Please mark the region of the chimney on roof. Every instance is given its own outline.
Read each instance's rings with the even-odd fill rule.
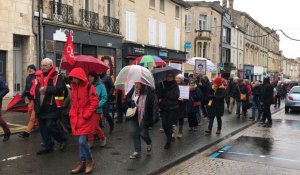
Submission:
[[[225,8],[227,8],[227,0],[223,0],[222,2],[222,6]]]
[[[234,0],[229,0],[229,9],[233,10],[233,6]]]

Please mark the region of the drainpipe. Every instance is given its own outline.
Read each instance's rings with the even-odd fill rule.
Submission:
[[[39,5],[38,3],[39,7],[39,59],[37,60],[44,58],[44,46],[43,48],[44,44],[43,31],[43,26],[42,22],[43,18],[43,0],[39,0]]]
[[[220,47],[219,45],[220,49],[220,63],[222,63],[222,54],[223,46],[222,48],[223,44],[223,39],[222,41],[223,37],[223,26],[224,24],[223,23],[225,12],[220,15],[222,16],[221,23],[221,27],[220,42]],[[222,73],[220,71],[218,68],[218,75]]]
[[[32,29],[32,32],[34,36],[35,40],[35,44],[36,52],[35,50],[36,61],[35,65],[38,67],[39,51],[39,35],[35,30],[34,24],[35,20],[34,18],[35,14],[33,13],[35,13],[34,8],[34,3],[35,1],[33,0],[32,3],[32,27],[31,25]]]

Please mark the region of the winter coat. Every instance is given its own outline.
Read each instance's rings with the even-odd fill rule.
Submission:
[[[33,100],[34,97],[30,94],[30,91],[33,84],[33,82],[36,76],[33,74],[29,74],[26,79],[26,81],[25,88],[23,92],[22,97],[27,97],[29,101],[30,100]]]
[[[285,96],[286,92],[285,91],[285,87],[282,85],[280,85],[276,87],[277,93],[278,96],[283,97]]]
[[[229,97],[233,97],[234,99],[235,95],[235,89],[236,85],[234,81],[232,81],[234,80],[230,81],[227,87],[226,92]]]
[[[101,79],[103,83],[105,86],[107,94],[107,95],[110,99],[111,97],[112,96],[115,89],[115,88],[112,78],[108,75],[104,75]]]
[[[154,123],[154,121],[157,117],[157,99],[156,95],[155,90],[148,88],[145,93],[147,94],[146,97],[144,111],[145,109],[144,113],[143,122],[142,122],[145,127],[152,127]],[[132,97],[135,87],[133,87],[128,93],[126,96],[127,106],[130,107],[134,107],[135,103],[133,106]],[[137,119],[138,116],[136,114],[135,117],[132,119]],[[138,100],[139,102],[139,99]]]
[[[242,84],[243,85],[236,85],[234,89],[234,92],[236,101],[241,101],[240,98],[240,93],[248,95],[246,94],[248,94],[246,85]]]
[[[99,106],[98,97],[95,87],[88,84],[88,80],[87,79],[84,71],[80,68],[75,68],[70,72],[69,77],[73,77],[81,80],[82,81],[79,85],[71,83],[71,108],[69,114],[71,127],[72,129],[72,133],[75,135],[85,135],[94,132],[95,122],[97,118],[96,110]]]
[[[44,74],[45,78],[49,73],[49,78],[48,83],[43,86],[46,87],[45,93],[46,94],[42,95],[39,90],[41,86],[41,82],[40,82],[36,85],[35,92],[34,107],[36,114],[36,116],[40,119],[55,119],[60,118],[61,114],[61,110],[56,105],[55,100],[55,96],[63,94],[65,89],[66,89],[66,85],[60,75],[59,77],[55,67],[53,67],[48,73]],[[56,82],[55,87],[54,84],[55,80]]]
[[[201,92],[198,87],[193,90],[191,90],[189,96],[189,100],[187,104],[187,111],[189,114],[194,113],[196,113],[200,111],[200,106],[194,106],[194,102],[201,102]]]
[[[1,75],[0,77],[0,105],[2,105],[2,101],[4,96],[9,92],[9,89],[7,84],[5,80]]]
[[[210,92],[209,93],[209,100],[212,100],[212,102],[211,106],[208,107],[208,111],[210,116],[223,116],[224,112],[224,100],[226,96],[225,88],[222,84],[219,88],[215,89],[215,88],[213,85]]]
[[[257,103],[261,102],[260,101],[260,100],[262,93],[262,89],[261,85],[260,85],[253,87],[252,93],[253,97],[253,101]]]
[[[100,79],[99,81],[97,81],[94,85],[94,86],[96,89],[99,100],[98,109],[97,107],[96,113],[102,114],[103,112],[102,108],[107,101],[107,94],[105,86]]]
[[[159,98],[161,99],[160,105],[160,109],[163,111],[168,111],[175,110],[179,107],[178,104],[178,99],[180,95],[179,87],[178,86],[175,80],[174,80],[170,82],[165,81],[164,83],[164,87],[160,90],[159,94]]]
[[[272,104],[274,100],[273,97],[274,99],[273,92],[273,86],[272,86],[269,84],[264,84],[262,87],[262,91],[261,102],[265,105],[270,105]]]

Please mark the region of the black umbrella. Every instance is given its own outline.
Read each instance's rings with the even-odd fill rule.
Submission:
[[[165,67],[155,68],[152,72],[153,76],[155,80],[155,83],[159,83],[165,81],[166,81],[166,77],[168,73],[173,73],[174,75],[181,74],[182,72],[182,71],[169,66],[167,66]]]

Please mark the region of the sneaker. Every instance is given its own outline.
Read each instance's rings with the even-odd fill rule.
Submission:
[[[100,140],[100,145],[101,147],[105,147],[107,143],[107,141],[106,137]]]
[[[140,158],[140,153],[136,152],[135,151],[132,155],[131,154],[129,158],[131,159],[135,159]]]
[[[9,132],[4,134],[3,142],[5,142],[9,140],[11,133]]]
[[[147,145],[147,152],[151,152],[152,150],[152,145],[150,144],[151,145]]]
[[[207,130],[205,131],[207,134],[211,134],[211,130]]]
[[[178,133],[177,138],[180,139],[183,137],[182,133]]]
[[[30,135],[31,134],[25,131],[24,131],[22,132],[18,135],[20,138],[28,138]]]
[[[54,151],[52,147],[51,149],[44,149],[37,152],[37,155],[42,155],[52,153]]]
[[[65,141],[61,143],[60,142],[59,149],[61,151],[65,151],[67,147],[67,142]]]

